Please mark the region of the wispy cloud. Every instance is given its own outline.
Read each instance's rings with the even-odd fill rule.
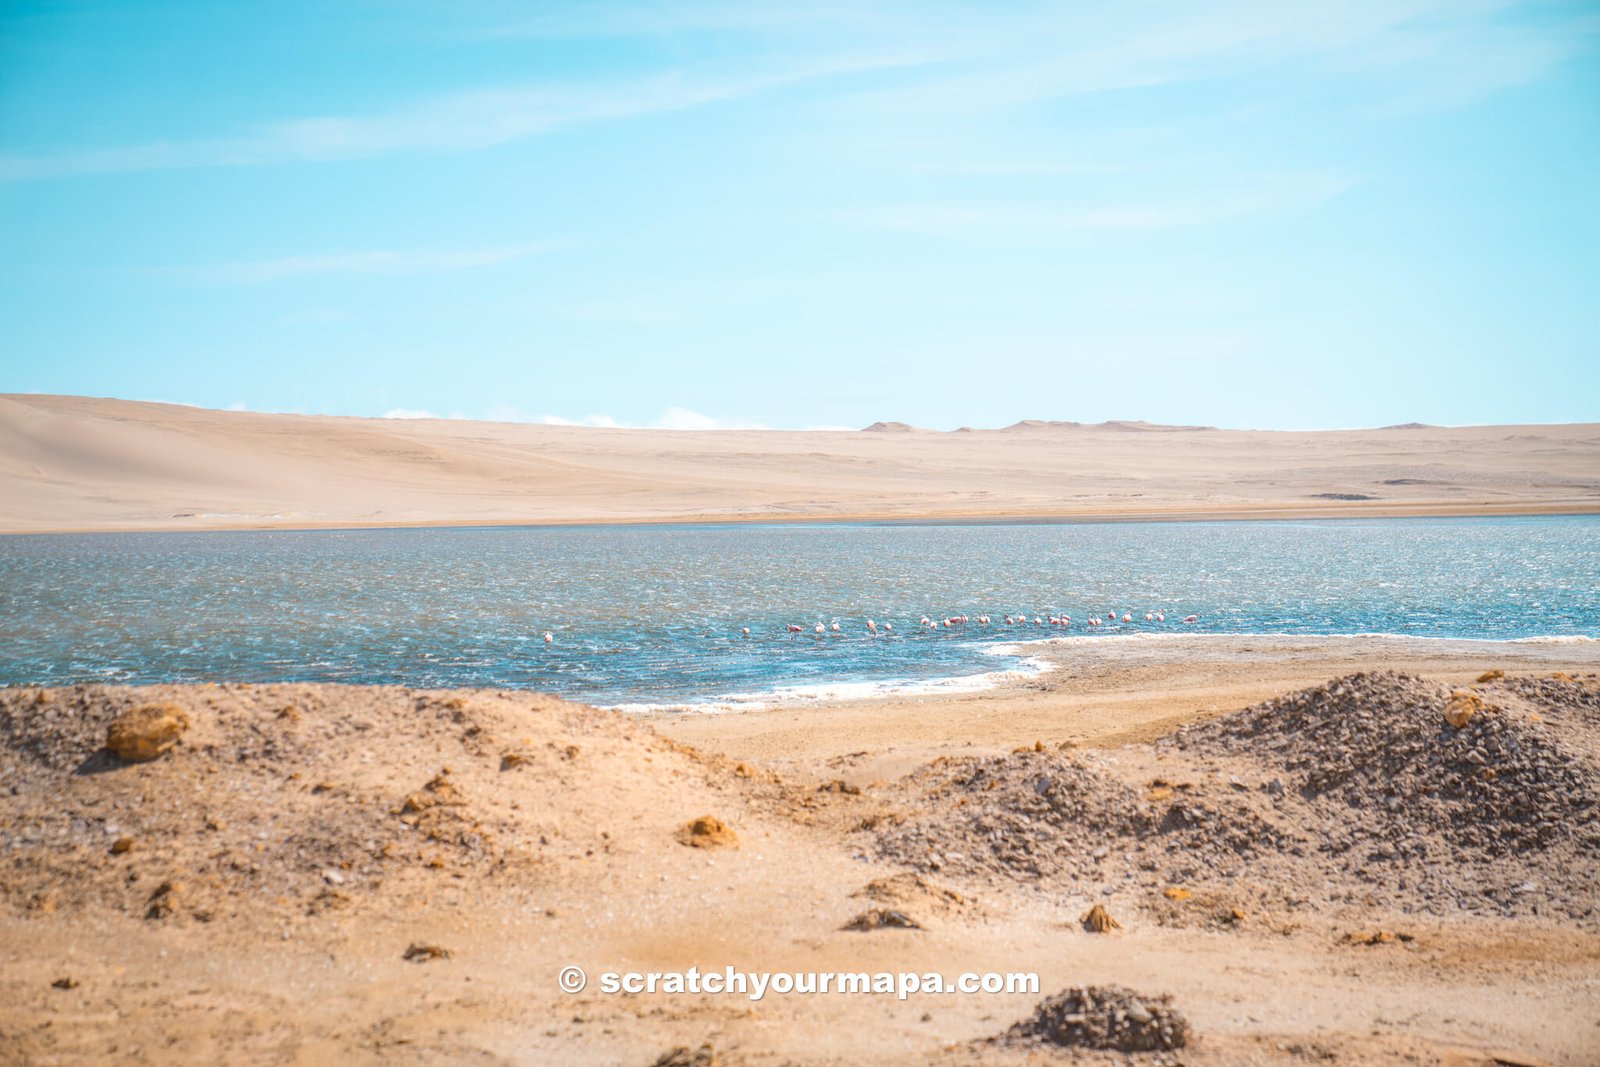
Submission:
[[[264,283],[305,276],[355,274],[412,274],[454,271],[509,263],[558,246],[553,241],[481,248],[442,250],[373,250],[283,257],[239,262],[182,270],[183,274],[219,282],[241,284]]]
[[[967,203],[951,202],[897,204],[837,211],[831,217],[861,228],[942,236],[1047,235],[1078,231],[1151,230],[1207,225],[1252,216],[1306,209],[1331,199],[1359,183],[1352,177],[1318,176],[1309,178],[1265,182],[1256,187],[1204,200],[1165,203],[1076,205]]]
[[[953,63],[897,85],[866,90],[851,97],[850,106],[885,115],[972,114],[1078,95],[1189,82],[1287,63],[1318,64],[1323,70],[1370,73],[1385,61],[1414,98],[1446,105],[1532,79],[1591,45],[1598,30],[1595,17],[1547,18],[1535,24],[1516,21],[1516,0],[1345,0],[1334,5],[1316,0],[1232,0],[1198,5],[1178,0],[1137,0],[1113,5],[1045,4],[1005,19],[993,19],[984,8],[955,5],[943,20],[927,20],[941,30],[938,42],[923,40],[923,48],[951,45]]]
[[[389,112],[367,115],[311,117],[269,123],[239,137],[156,142],[103,149],[34,156],[0,156],[0,182],[86,174],[364,159],[400,153],[472,151],[520,140],[572,125],[678,111],[755,96],[812,81],[906,65],[917,60],[900,54],[845,57],[758,74],[700,75],[678,72],[618,83],[524,87],[454,93],[426,99]]]

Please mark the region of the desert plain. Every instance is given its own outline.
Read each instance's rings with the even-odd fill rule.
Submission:
[[[1600,510],[1600,427],[1593,424],[1459,427],[1401,426],[1378,429],[1293,432],[1159,426],[1130,420],[1089,425],[1030,419],[1002,429],[925,430],[890,421],[851,431],[614,429],[441,419],[390,419],[236,412],[98,398],[0,394],[0,532],[619,522],[878,520],[1014,521],[1589,513]]]

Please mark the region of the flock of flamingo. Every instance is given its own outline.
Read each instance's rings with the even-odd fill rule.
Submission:
[[[917,628],[929,630],[954,629],[974,622],[982,626],[995,625],[994,621],[987,613],[975,617],[963,614],[946,618],[941,622],[923,614]],[[1071,627],[1072,619],[1068,614],[1029,617],[1025,612],[1014,615],[1006,615],[1003,622],[1005,626],[1046,625],[1064,628]],[[1115,611],[1107,611],[1104,617],[1094,616],[1087,619],[1084,624],[1088,629],[1118,624],[1120,615]],[[866,619],[866,629],[870,634],[886,636],[895,633],[893,623],[885,622],[880,625],[874,619]],[[819,621],[811,629],[816,636],[843,632],[840,622],[834,621],[830,627]],[[1162,624],[1167,620],[1164,612],[1144,612],[1143,620],[1148,623]],[[804,633],[806,627],[789,622],[785,627],[788,633]],[[1124,611],[1120,616],[1120,624],[1134,623],[1134,614]],[[1200,621],[1200,614],[1191,614],[1180,620],[1184,624],[1192,624]],[[555,641],[553,632],[547,631],[542,634],[546,645]],[[748,637],[752,634],[749,626],[741,629],[742,637]]]

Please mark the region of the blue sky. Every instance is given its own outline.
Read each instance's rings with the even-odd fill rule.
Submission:
[[[937,428],[1003,425],[1020,418],[1122,419],[1277,428],[1600,420],[1600,9],[1593,4],[1398,0],[1051,3],[916,2],[519,4],[483,1],[17,3],[0,8],[0,391],[81,393],[271,411],[442,415],[626,425],[836,427],[894,418]]]

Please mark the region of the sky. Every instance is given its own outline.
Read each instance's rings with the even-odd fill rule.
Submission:
[[[1019,419],[1132,420],[1261,428],[1600,421],[1600,3],[1406,0],[1119,0],[1109,3],[904,0],[513,3],[496,0],[366,0],[259,3],[11,0],[0,6],[0,391],[98,395],[253,410],[401,417],[426,415],[625,426],[839,428],[895,419],[933,428],[1003,426]]]

